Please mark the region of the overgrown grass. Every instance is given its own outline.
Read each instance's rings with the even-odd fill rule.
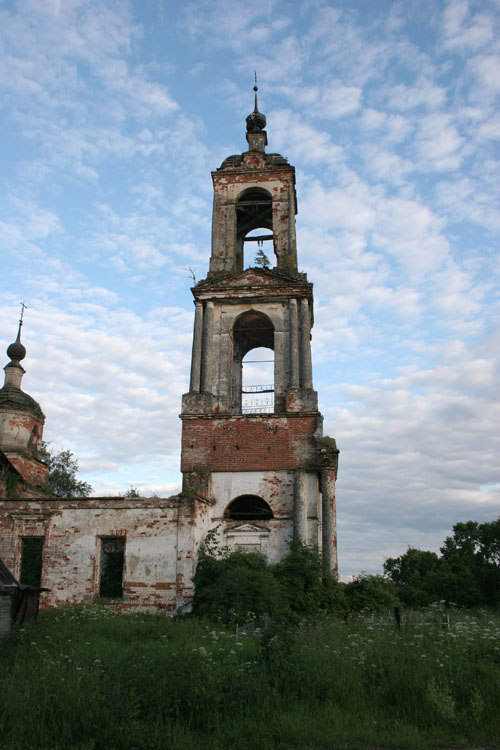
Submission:
[[[26,628],[0,644],[0,747],[4,750],[176,750],[207,749],[270,750],[336,748],[424,748],[477,745],[499,748],[500,684],[500,618],[489,613],[453,613],[450,628],[443,628],[440,617],[429,614],[396,630],[392,624],[371,622],[363,618],[347,622],[324,617],[292,626],[279,625],[246,637],[194,619],[172,621],[159,616],[119,614],[107,607],[65,608],[42,614],[36,624]]]

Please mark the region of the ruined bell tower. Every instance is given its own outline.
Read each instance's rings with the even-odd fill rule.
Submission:
[[[228,157],[212,175],[214,190],[211,257],[208,276],[194,287],[195,314],[190,386],[182,401],[182,449],[183,495],[193,503],[195,540],[199,544],[209,530],[217,527],[228,547],[261,551],[274,563],[286,552],[292,536],[319,546],[331,570],[337,568],[335,494],[338,453],[334,439],[324,437],[313,383],[311,357],[311,329],[313,325],[313,289],[305,273],[298,273],[295,222],[297,210],[294,169],[282,155],[267,152],[266,116],[259,112],[255,85],[255,108],[246,119],[248,151]],[[248,354],[256,349],[267,351],[273,364],[272,384],[248,385],[243,374]],[[258,266],[246,257],[258,248],[262,249]],[[269,263],[263,248],[272,257]]]

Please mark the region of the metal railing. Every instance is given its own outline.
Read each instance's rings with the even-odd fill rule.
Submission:
[[[259,413],[273,413],[274,409],[274,387],[271,383],[270,385],[245,385],[242,389],[242,414]]]

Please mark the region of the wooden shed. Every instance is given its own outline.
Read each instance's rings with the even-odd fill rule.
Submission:
[[[40,593],[50,589],[40,587],[36,587],[18,583],[4,562],[0,558],[0,638],[7,637],[11,629],[11,624],[21,625],[35,620],[38,613]]]
[[[9,634],[11,626],[12,598],[18,587],[17,581],[0,558],[0,638],[4,638]]]

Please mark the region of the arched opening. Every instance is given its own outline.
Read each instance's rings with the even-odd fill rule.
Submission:
[[[275,380],[274,369],[274,327],[270,319],[265,314],[251,310],[237,317],[233,327],[232,407],[233,414],[274,412],[274,384]],[[245,381],[243,377],[243,361],[245,357]],[[253,375],[260,382],[250,382]],[[254,350],[255,356],[251,356]]]
[[[252,495],[242,495],[233,500],[227,507],[224,516],[225,519],[241,521],[246,520],[252,521],[259,520],[268,520],[274,518],[273,513],[268,503],[258,496]]]
[[[240,195],[236,203],[236,269],[242,271],[244,267],[255,265],[255,259],[260,250],[264,256],[270,257],[268,247],[274,251],[272,201],[272,197],[270,193],[262,188],[249,188]],[[245,263],[245,254],[248,258]]]
[[[257,347],[249,351],[242,359],[242,414],[257,413],[273,413],[274,409],[274,350],[263,347]]]

